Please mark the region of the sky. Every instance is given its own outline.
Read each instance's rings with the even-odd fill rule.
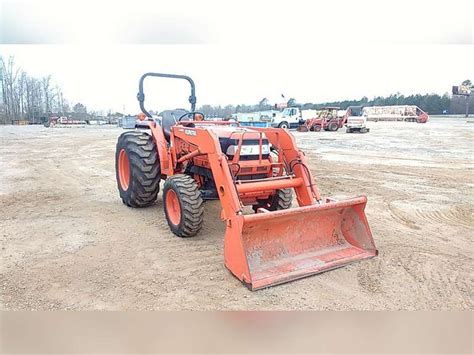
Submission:
[[[319,102],[388,95],[399,92],[406,95],[417,93],[445,93],[465,79],[474,80],[473,1],[409,1],[335,0],[331,1],[273,0],[227,2],[210,0],[194,1],[189,0],[116,2],[98,1],[18,1],[0,0],[0,54],[4,56],[14,55],[18,65],[31,74],[37,76],[51,74],[71,103],[80,102],[93,110],[111,110],[130,113],[138,111],[136,96],[140,74],[151,71],[190,75],[196,82],[198,104],[254,104],[264,97],[276,102],[283,94],[300,102]],[[186,106],[189,89],[185,82],[153,78],[146,82],[145,90],[147,107],[156,110]]]

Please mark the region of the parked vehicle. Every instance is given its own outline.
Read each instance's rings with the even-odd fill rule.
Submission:
[[[347,116],[347,112],[343,116],[339,115],[340,107],[325,107],[318,115],[308,119],[299,119],[299,126],[297,130],[303,132],[309,131],[313,131],[317,132],[323,129],[327,131],[336,131],[344,126]]]
[[[126,206],[137,208],[153,205],[160,190],[160,180],[164,180],[161,199],[165,216],[171,231],[180,238],[194,237],[204,225],[204,200],[219,199],[222,207],[220,218],[225,221],[224,252],[225,266],[249,289],[254,290],[286,282],[333,269],[376,256],[377,252],[364,210],[368,199],[363,196],[338,201],[321,196],[307,164],[305,155],[298,147],[293,136],[286,129],[240,127],[239,122],[223,121],[205,121],[202,113],[196,111],[195,83],[189,76],[155,73],[147,73],[140,78],[138,98],[142,112],[149,118],[153,116],[145,109],[144,79],[151,76],[188,80],[191,88],[190,110],[164,110],[162,120],[144,120],[148,128],[124,132],[118,139],[115,158],[117,185],[121,199]],[[251,206],[255,213],[246,213],[243,206]],[[293,192],[299,206],[292,208]],[[144,222],[135,213],[138,223]]]
[[[45,127],[65,127],[82,126],[87,124],[88,123],[84,120],[77,120],[63,116],[59,117],[53,116],[55,117],[50,117],[44,124]]]
[[[367,133],[370,129],[366,126],[367,120],[363,113],[363,106],[350,106],[347,110],[347,117],[345,127],[346,125],[346,133],[354,133],[352,132]]]
[[[232,115],[232,118],[238,122],[243,126],[252,127],[259,127],[263,128],[272,127],[272,118],[276,117],[277,115],[281,115],[281,112],[274,110],[268,110],[264,111],[260,111],[247,113],[237,113]]]
[[[300,121],[310,119],[317,115],[317,111],[309,109],[307,110],[301,110],[296,107],[287,107],[282,111],[281,115],[278,115],[272,118],[271,125],[273,127],[283,128],[287,129],[292,128],[298,128]]]
[[[301,110],[296,107],[287,107],[281,112],[274,110],[246,113],[242,113],[234,114],[233,116],[242,126],[257,127],[269,127],[289,129],[298,128],[300,119],[309,119],[317,115],[317,110]]]
[[[429,120],[429,115],[418,107],[414,105],[395,105],[391,106],[379,106],[363,107],[363,115],[366,117],[367,121],[401,121],[412,122],[425,123]]]

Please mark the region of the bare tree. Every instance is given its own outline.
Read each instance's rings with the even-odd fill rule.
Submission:
[[[41,79],[42,88],[44,96],[44,109],[45,113],[50,114],[52,109],[53,103],[54,97],[55,99],[55,94],[52,90],[51,85],[51,75],[46,76]]]
[[[40,123],[42,119],[45,119],[55,111],[64,113],[69,111],[69,107],[60,87],[53,84],[52,76],[48,75],[40,79],[34,78],[20,68],[15,65],[14,57],[9,57],[6,59],[0,56],[0,124],[10,123],[15,120],[24,119],[34,123]]]
[[[2,96],[4,117],[2,117],[2,124],[11,121],[14,117],[18,115],[20,110],[20,103],[18,90],[17,85],[17,80],[20,72],[20,68],[15,68],[14,61],[14,57],[9,57],[7,61],[0,57],[0,75],[2,90]]]

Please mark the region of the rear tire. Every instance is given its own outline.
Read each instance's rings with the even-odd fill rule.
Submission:
[[[276,191],[275,195],[274,195],[265,201],[261,201],[257,204],[252,206],[253,210],[257,213],[258,208],[264,208],[270,211],[283,210],[290,208],[292,204],[293,194],[292,189],[282,189]]]
[[[163,192],[163,204],[166,218],[171,231],[176,235],[183,238],[195,236],[200,230],[202,226],[204,209],[202,197],[197,183],[192,177],[183,174],[180,174],[169,177],[165,182]]]
[[[116,178],[120,196],[124,204],[130,207],[145,207],[151,205],[156,201],[159,188],[161,173],[158,153],[154,142],[151,136],[144,132],[130,131],[122,134],[118,139],[116,150],[115,160]]]
[[[348,128],[346,129],[346,133],[352,133],[353,132],[352,129]]]

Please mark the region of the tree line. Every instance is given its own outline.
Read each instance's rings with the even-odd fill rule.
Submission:
[[[33,123],[42,123],[52,115],[64,115],[79,119],[87,119],[98,115],[94,112],[88,112],[85,105],[78,103],[71,108],[60,87],[53,83],[51,74],[37,79],[15,65],[14,57],[4,58],[0,55],[0,124],[8,124],[16,120],[26,120]],[[285,103],[291,107],[299,107],[303,109],[320,109],[325,106],[335,106],[345,109],[350,106],[414,105],[431,114],[465,114],[466,100],[469,100],[469,113],[474,113],[474,96],[467,97],[452,96],[447,93],[441,96],[437,94],[415,95],[404,96],[398,93],[385,97],[379,96],[372,99],[365,97],[359,99],[317,103],[299,103],[295,98],[291,98]],[[229,117],[235,113],[244,113],[248,112],[270,110],[275,108],[264,98],[254,105],[244,104],[219,106],[205,105],[200,106],[198,110],[208,117]]]
[[[287,106],[292,107],[298,107],[302,109],[314,109],[318,110],[328,106],[340,107],[342,109],[346,109],[350,106],[374,106],[409,105],[415,105],[432,115],[443,114],[465,114],[466,98],[458,96],[452,96],[447,93],[443,95],[433,94],[420,95],[420,94],[406,96],[398,93],[386,97],[380,96],[370,99],[364,96],[360,99],[337,101],[314,103],[300,103],[294,98],[290,98],[287,102]],[[228,117],[235,113],[247,113],[249,112],[271,110],[275,108],[271,105],[269,105],[267,99],[261,99],[258,104],[250,105],[231,105],[221,106],[203,105],[198,109],[207,116],[214,117]],[[474,94],[467,98],[469,102],[469,113],[474,114]]]
[[[86,120],[99,116],[98,112],[88,112],[87,107],[81,103],[76,103],[72,107],[66,99],[60,86],[55,84],[51,75],[47,75],[39,78],[32,76],[15,64],[14,57],[11,56],[7,58],[0,56],[0,124],[10,124],[17,120],[25,120],[31,123],[43,123],[51,116],[66,116],[82,120]],[[113,114],[109,111],[109,116]],[[114,115],[121,115],[117,113]]]

